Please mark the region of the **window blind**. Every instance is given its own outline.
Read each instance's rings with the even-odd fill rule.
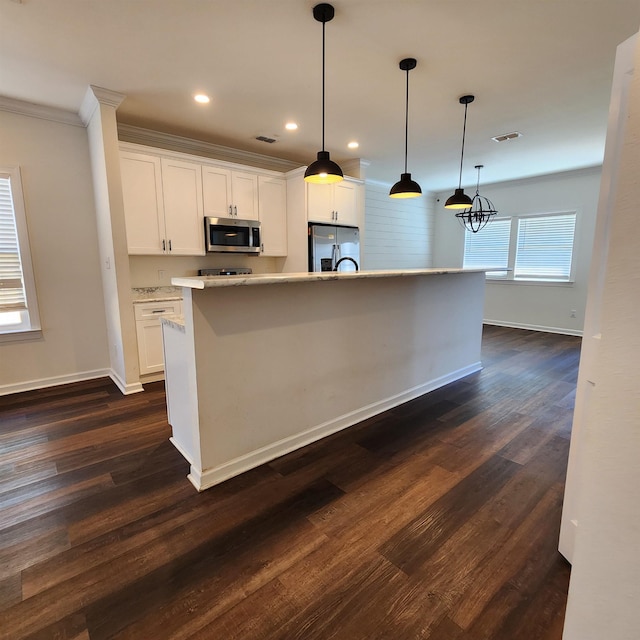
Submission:
[[[465,236],[464,258],[463,263],[464,268],[475,268],[500,267],[506,269],[508,265],[511,223],[511,218],[502,218],[491,221],[484,229],[477,233],[466,231]],[[488,271],[486,277],[496,279],[505,279],[508,275],[507,271]]]
[[[514,271],[514,279],[570,281],[576,219],[576,213],[548,216],[539,216],[519,219],[518,223],[517,244]]]
[[[0,312],[4,311],[26,309],[26,304],[15,217],[10,178],[0,177]]]

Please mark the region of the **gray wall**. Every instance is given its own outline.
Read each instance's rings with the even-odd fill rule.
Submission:
[[[36,287],[42,326],[42,338],[24,341],[0,343],[0,394],[57,384],[107,374],[109,367],[104,306],[99,263],[97,233],[86,128],[0,110],[0,165],[20,166]]]
[[[492,200],[500,215],[509,216],[519,214],[545,213],[577,211],[576,240],[574,247],[575,281],[571,283],[528,283],[487,281],[484,318],[489,323],[531,329],[581,335],[584,321],[589,270],[593,241],[600,183],[601,168],[598,167],[529,179],[481,186],[480,193]],[[463,262],[464,232],[453,213],[445,210],[443,204],[450,193],[440,193],[435,204],[434,267],[461,267]],[[572,309],[576,311],[575,318],[570,316]],[[475,189],[466,189],[473,194]]]

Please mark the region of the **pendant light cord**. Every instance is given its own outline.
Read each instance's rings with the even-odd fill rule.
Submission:
[[[409,68],[406,71],[406,91],[405,114],[405,152],[404,173],[407,174],[407,165],[408,143],[408,115],[409,93]]]
[[[462,143],[461,156],[459,176],[459,190],[461,187],[461,180],[463,165],[464,152],[465,140],[466,131],[467,111],[468,104],[466,102],[465,105],[464,119],[463,130]]]
[[[322,151],[325,151],[325,29],[326,23],[324,20],[322,23]]]

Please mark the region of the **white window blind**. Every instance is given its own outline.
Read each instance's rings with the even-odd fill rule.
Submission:
[[[546,216],[522,217],[518,221],[517,244],[514,271],[514,279],[565,281],[570,281],[576,219],[576,213]]]
[[[465,238],[464,257],[463,264],[464,268],[479,268],[498,267],[506,269],[508,267],[511,223],[511,218],[502,218],[491,221],[485,228],[476,233],[465,231]],[[507,271],[491,271],[486,274],[488,278],[499,279],[505,279],[508,275]]]
[[[0,312],[26,309],[26,303],[22,269],[21,263],[10,179],[6,177],[0,177]]]

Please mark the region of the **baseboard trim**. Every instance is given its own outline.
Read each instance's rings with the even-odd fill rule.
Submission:
[[[140,382],[134,383],[127,383],[121,379],[119,375],[115,371],[111,369],[108,373],[109,376],[116,385],[124,395],[129,395],[134,393],[143,392],[144,388]]]
[[[513,323],[488,319],[484,319],[483,324],[498,326],[509,328],[521,329],[558,334],[569,335],[581,337],[583,336],[583,331],[564,328],[552,327],[519,323]]]
[[[109,369],[100,369],[96,370],[88,371],[64,375],[38,379],[0,386],[0,396],[40,389],[100,378],[111,377]]]
[[[192,466],[188,478],[199,492],[258,466],[358,423],[371,417],[430,392],[482,369],[481,362],[477,362],[449,374],[422,384],[377,402],[368,405],[311,428],[302,433],[291,436],[211,468],[200,470],[185,456]]]

